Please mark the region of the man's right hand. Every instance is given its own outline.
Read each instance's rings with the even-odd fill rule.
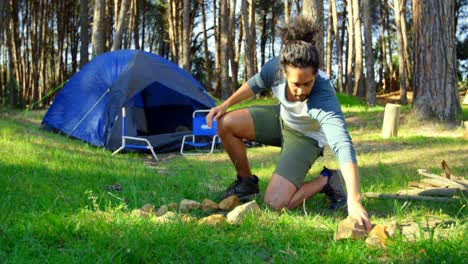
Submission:
[[[210,127],[212,126],[212,121],[213,117],[216,122],[218,122],[221,117],[226,113],[228,106],[223,103],[223,104],[217,106],[212,108],[211,109],[207,115],[206,118],[206,122],[209,128]]]

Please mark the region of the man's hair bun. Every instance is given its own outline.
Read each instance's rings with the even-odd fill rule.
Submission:
[[[278,25],[277,28],[278,33],[281,39],[283,44],[288,44],[296,42],[304,41],[305,42],[310,43],[315,46],[316,36],[318,31],[314,24],[308,19],[302,16],[297,16],[290,19],[288,23],[283,22]]]

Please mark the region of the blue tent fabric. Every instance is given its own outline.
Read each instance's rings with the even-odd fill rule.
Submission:
[[[60,131],[70,136],[87,142],[92,145],[115,149],[119,147],[121,134],[120,124],[121,116],[121,109],[124,105],[127,110],[127,119],[126,134],[130,136],[140,136],[148,138],[156,147],[157,152],[177,150],[180,145],[179,139],[188,132],[179,131],[190,126],[191,114],[194,110],[212,108],[215,104],[201,84],[188,73],[180,68],[175,64],[157,55],[143,51],[129,50],[121,50],[103,54],[97,57],[75,74],[58,94],[44,117],[42,124],[46,128]]]

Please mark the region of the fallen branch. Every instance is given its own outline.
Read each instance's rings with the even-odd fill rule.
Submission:
[[[446,202],[455,201],[456,199],[444,197],[421,196],[417,195],[403,195],[395,194],[375,193],[363,193],[362,196],[366,198],[385,199],[391,199],[412,200],[426,201],[441,202]]]
[[[420,175],[434,179],[444,182],[450,185],[450,187],[453,187],[458,188],[462,190],[466,189],[466,186],[462,184],[452,180],[430,173],[423,169],[419,169],[417,170]]]

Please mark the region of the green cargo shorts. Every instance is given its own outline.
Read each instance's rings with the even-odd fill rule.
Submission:
[[[267,106],[253,106],[247,108],[252,116],[256,136],[255,141],[262,144],[281,147],[281,154],[275,172],[288,180],[298,188],[303,184],[304,179],[311,167],[319,156],[323,156],[323,148],[319,147],[318,142],[314,139],[307,137],[301,133],[290,128],[283,123],[280,117],[280,105],[269,105]]]

